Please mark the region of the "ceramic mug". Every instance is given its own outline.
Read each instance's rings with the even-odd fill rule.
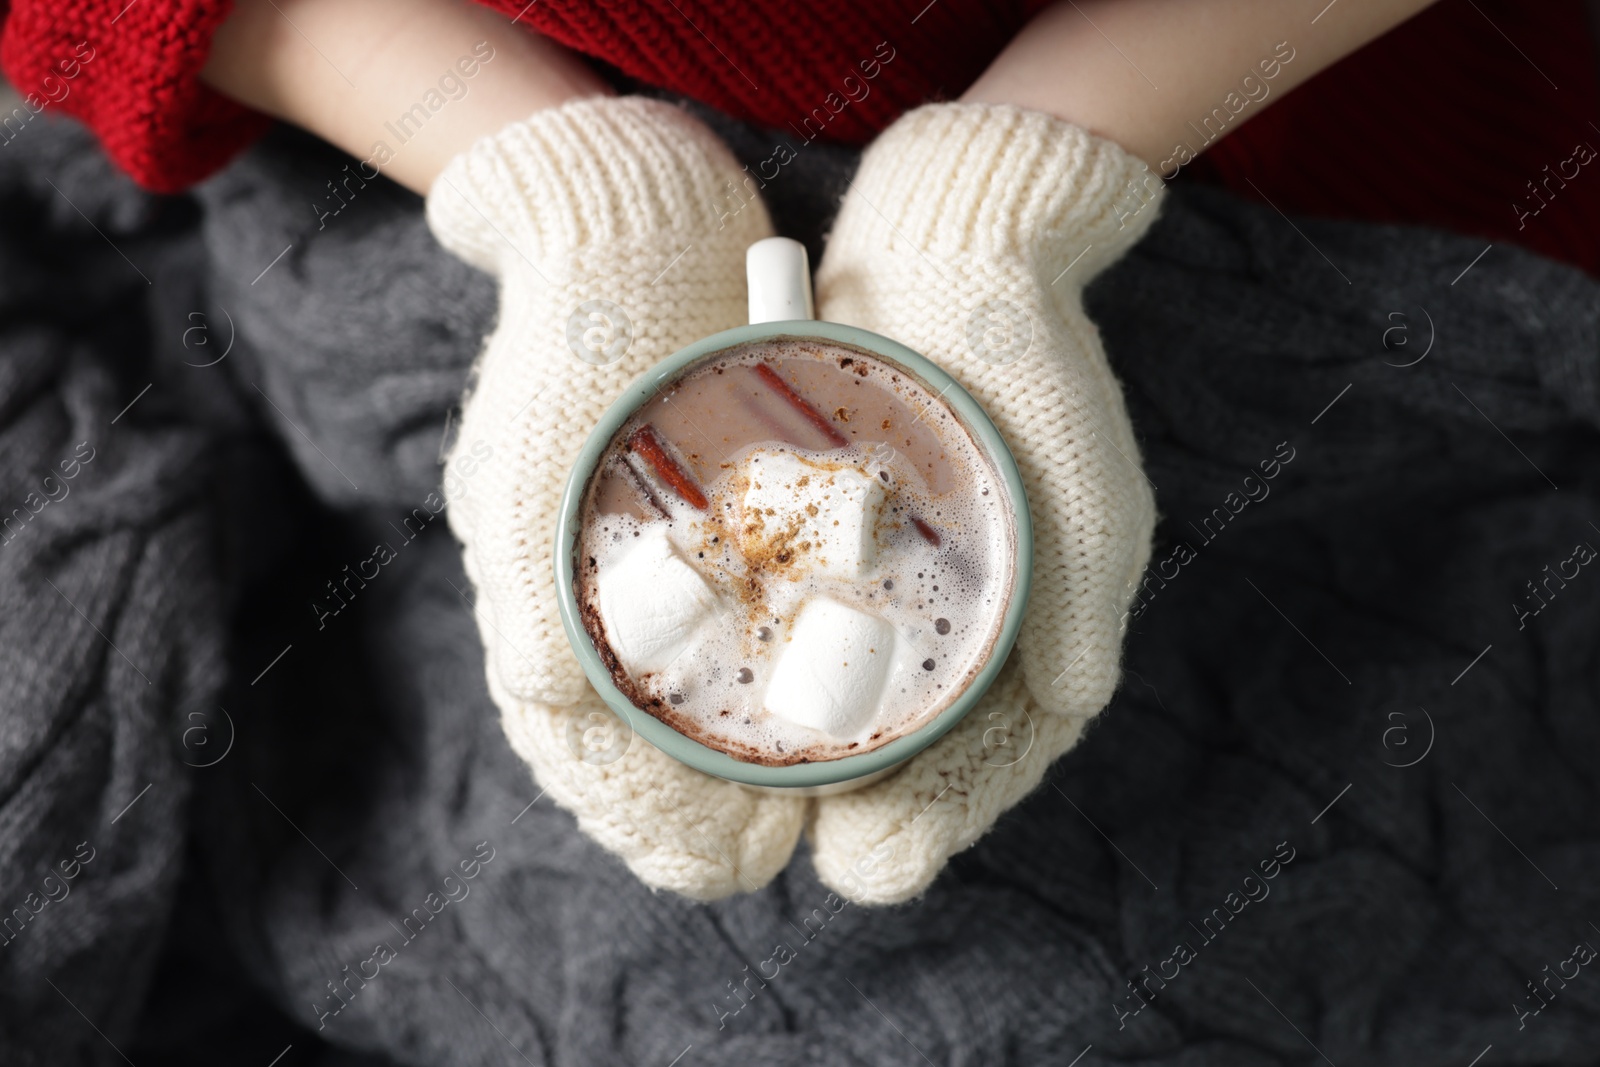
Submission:
[[[1014,457],[997,429],[975,399],[930,359],[884,336],[851,326],[814,319],[805,246],[785,238],[770,238],[753,244],[747,253],[750,325],[730,329],[685,346],[635,381],[604,414],[579,453],[562,497],[555,538],[555,567],[561,620],[587,678],[607,705],[649,743],[691,767],[711,775],[761,789],[809,795],[847,791],[881,779],[950,730],[969,712],[996,678],[1016,639],[1028,600],[1033,554],[1031,515]],[[638,408],[692,367],[738,345],[787,339],[811,339],[858,350],[897,368],[943,400],[993,464],[1012,509],[1016,551],[1007,607],[988,657],[961,693],[942,711],[916,729],[871,751],[831,760],[772,767],[746,762],[684,736],[632,703],[613,682],[579,615],[576,583],[580,514],[588,485],[613,438]]]

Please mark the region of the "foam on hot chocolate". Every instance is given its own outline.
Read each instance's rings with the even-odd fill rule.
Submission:
[[[777,765],[837,758],[871,750],[924,724],[961,692],[988,656],[1006,607],[1015,553],[1010,507],[1001,480],[979,446],[937,397],[902,371],[846,347],[795,339],[740,347],[692,370],[636,415],[618,435],[586,495],[577,590],[586,627],[619,687],[634,703],[686,735],[746,761]]]

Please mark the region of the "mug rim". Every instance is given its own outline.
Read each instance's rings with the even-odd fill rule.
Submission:
[[[963,719],[994,682],[1014,646],[1027,607],[1032,583],[1033,545],[1031,512],[1014,455],[983,407],[950,374],[923,355],[887,337],[855,326],[805,318],[734,327],[684,346],[633,381],[599,419],[576,456],[561,499],[555,534],[554,560],[559,614],[570,645],[596,693],[638,736],[684,764],[718,778],[764,788],[812,788],[847,782],[896,766],[930,746]],[[692,364],[738,345],[783,339],[814,340],[855,348],[899,367],[941,397],[993,461],[1011,503],[1015,548],[1009,601],[988,658],[949,705],[922,726],[871,751],[828,760],[781,766],[748,763],[686,736],[632,703],[615,685],[579,616],[574,567],[583,498],[593,473],[616,434],[634,413]]]

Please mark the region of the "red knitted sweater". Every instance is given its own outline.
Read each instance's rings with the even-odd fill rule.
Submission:
[[[1215,145],[1185,171],[1290,211],[1441,226],[1523,245],[1600,274],[1600,172],[1584,165],[1600,145],[1594,48],[1582,0],[1521,5],[1512,0],[1447,0],[1335,67]],[[481,0],[522,23],[645,82],[689,95],[740,117],[791,131],[792,136],[863,143],[910,106],[959,95],[1046,0],[816,0],[803,4],[724,0],[641,0],[628,4],[559,0]],[[11,116],[0,115],[0,151],[12,144],[39,110],[53,105],[93,128],[113,160],[144,186],[176,191],[214,172],[269,125],[267,119],[222,97],[198,82],[212,34],[231,9],[230,0],[12,0],[0,0],[0,66],[25,101]],[[1197,105],[1194,148],[1202,148],[1228,116]]]

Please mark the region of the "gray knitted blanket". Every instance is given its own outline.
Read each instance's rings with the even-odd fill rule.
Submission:
[[[30,1064],[858,1064],[1488,1065],[1592,1063],[1600,1040],[1600,843],[1600,611],[1598,287],[1582,274],[1503,246],[1422,230],[1296,220],[1200,187],[1179,188],[1153,234],[1089,294],[1125,388],[1164,519],[1131,627],[1124,689],[1081,745],[916,903],[883,911],[838,904],[803,854],[767,890],[707,907],[649,892],[554,809],[501,738],[454,542],[438,515],[441,440],[495,306],[492,283],[435,247],[416,198],[378,181],[331,197],[349,160],[285,130],[188,198],[149,198],[114,174],[81,132],[39,120],[0,155],[0,1063]],[[767,189],[780,229],[818,244],[853,157],[811,145]],[[727,130],[751,162],[772,154],[768,135]]]

